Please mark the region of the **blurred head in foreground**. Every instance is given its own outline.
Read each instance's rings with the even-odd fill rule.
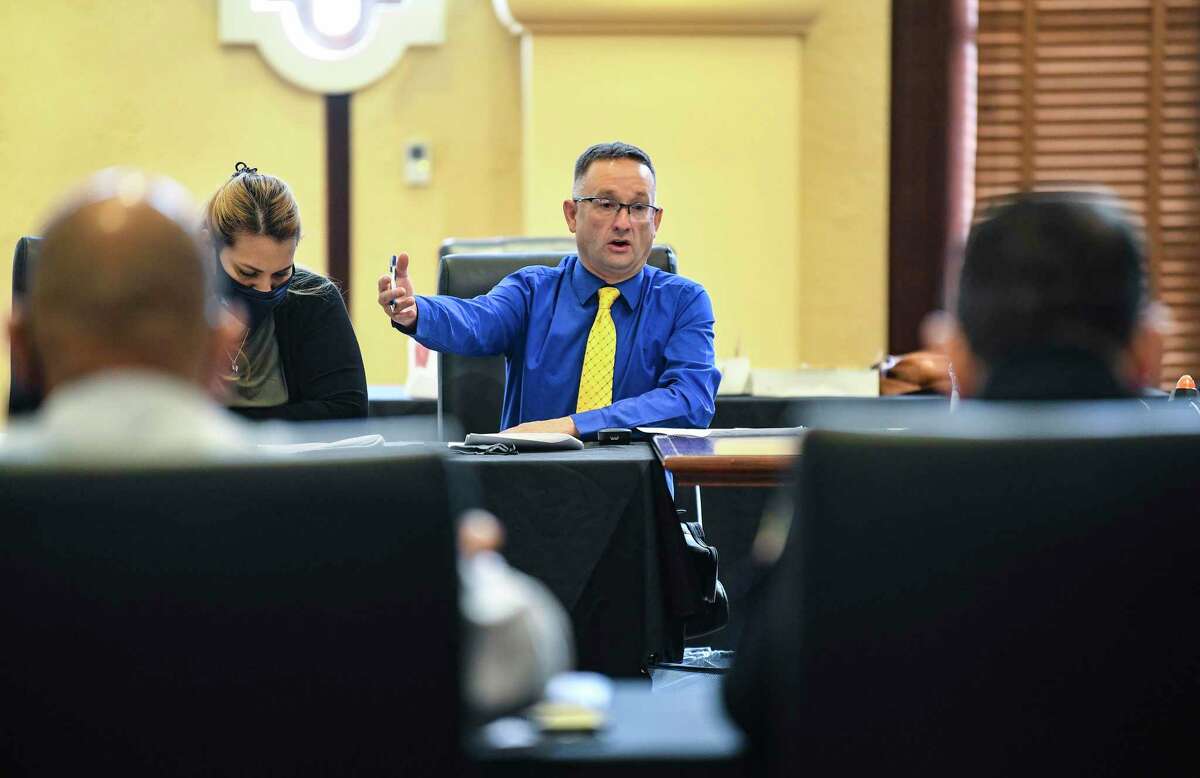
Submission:
[[[1082,192],[1025,193],[996,204],[972,230],[968,239],[952,306],[957,320],[946,339],[948,353],[963,394],[994,399],[1062,399],[1130,396],[1156,380],[1162,346],[1156,307],[1149,303],[1143,243],[1139,231],[1129,220],[1120,202],[1112,195]]]
[[[196,207],[184,188],[172,180],[125,169],[108,169],[94,175],[59,204],[44,228],[40,255],[31,268],[28,297],[20,310],[15,310],[9,330],[17,369],[25,380],[50,395],[59,387],[104,371],[131,369],[161,373],[204,388],[219,387],[219,358],[241,334],[239,324],[222,312],[213,293],[213,269],[201,242]]]

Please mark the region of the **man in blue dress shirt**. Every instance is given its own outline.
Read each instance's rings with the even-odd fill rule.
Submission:
[[[720,375],[714,364],[712,304],[707,292],[696,282],[646,265],[663,210],[655,204],[656,176],[650,157],[636,146],[615,142],[590,146],[576,161],[572,197],[562,203],[567,225],[576,236],[578,256],[566,256],[557,267],[531,266],[511,274],[485,295],[471,299],[413,294],[406,254],[400,254],[395,277],[380,277],[378,302],[396,327],[432,350],[474,356],[505,354],[508,366],[501,427],[519,432],[562,432],[586,439],[603,428],[647,426],[706,427],[712,418]],[[610,306],[616,341],[612,361],[611,404],[587,410],[580,394],[581,371],[601,299],[612,298],[611,286],[619,292]]]

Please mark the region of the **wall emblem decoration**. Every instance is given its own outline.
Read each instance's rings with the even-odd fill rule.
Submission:
[[[270,66],[285,79],[305,89],[326,94],[353,93],[381,77],[397,64],[410,45],[435,45],[444,42],[445,0],[219,0],[219,40],[225,44],[254,45]]]

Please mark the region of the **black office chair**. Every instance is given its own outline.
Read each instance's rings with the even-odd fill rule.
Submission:
[[[409,456],[114,472],[5,466],[0,473],[0,622],[5,630],[0,660],[0,773],[7,775],[205,775],[456,774],[459,742],[458,619],[454,539],[443,462],[431,454]],[[405,486],[402,506],[394,498],[396,484]]]
[[[760,745],[778,774],[1078,775],[1196,773],[1200,763],[1193,747],[1200,703],[1200,634],[1195,608],[1200,589],[1200,435],[957,439],[814,431],[805,440],[796,497],[798,509],[774,582],[765,630],[744,644],[735,677],[764,661],[769,700],[759,700],[765,737]]]
[[[465,432],[494,432],[499,428],[505,377],[505,357],[472,357],[439,353],[439,388],[438,411],[439,422],[447,416],[456,416]],[[567,252],[559,253],[523,253],[451,254],[440,257],[437,293],[467,298],[487,293],[504,277],[526,266],[535,265],[556,266]],[[673,249],[665,244],[652,247],[648,262],[651,266],[673,273],[677,273],[677,261]]]
[[[19,239],[14,252],[12,282],[12,293],[11,302],[14,309],[22,302],[27,292],[30,269],[36,261],[40,249],[41,237],[24,236]],[[10,382],[8,406],[9,417],[34,411],[39,407],[42,399],[40,392],[19,380],[16,375],[14,358],[10,352]]]
[[[502,236],[479,238],[448,238],[441,243],[438,254],[439,258],[452,254],[475,254],[486,253],[490,254],[533,253],[558,253],[560,257],[577,252],[577,245],[574,236],[568,235],[561,237]]]

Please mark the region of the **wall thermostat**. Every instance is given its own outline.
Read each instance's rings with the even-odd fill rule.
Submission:
[[[430,183],[432,171],[432,162],[429,142],[423,141],[410,141],[405,146],[404,152],[405,164],[405,182],[410,186],[425,186]]]

